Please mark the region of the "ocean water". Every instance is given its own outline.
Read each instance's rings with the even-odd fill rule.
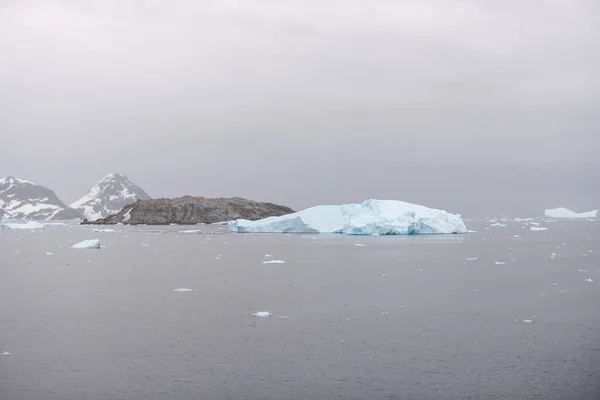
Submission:
[[[468,221],[472,234],[428,237],[353,237],[310,235],[250,235],[226,233],[224,227],[114,227],[117,232],[94,232],[91,226],[51,226],[35,231],[0,231],[0,352],[9,351],[10,356],[0,356],[0,400],[163,399],[568,399],[600,399],[600,223],[589,221],[539,222],[547,231],[532,232],[527,222],[504,222],[507,227],[490,227],[490,221]],[[98,238],[105,247],[98,250],[77,250],[69,247],[83,240]],[[273,313],[269,318],[250,317],[259,310]],[[270,260],[282,260],[286,263],[263,264]],[[192,229],[201,229],[196,233],[180,233]],[[177,293],[176,288],[194,289]]]

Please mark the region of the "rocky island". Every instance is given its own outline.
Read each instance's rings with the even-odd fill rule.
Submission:
[[[188,196],[178,198],[166,199],[138,200],[134,203],[126,206],[118,213],[104,218],[92,221],[84,220],[81,224],[89,224],[110,225],[120,223],[134,225],[142,224],[155,225],[181,224],[183,225],[204,223],[205,224],[241,219],[250,220],[257,220],[269,217],[286,215],[295,212],[291,208],[270,203],[259,202],[237,197],[231,198],[209,198]]]

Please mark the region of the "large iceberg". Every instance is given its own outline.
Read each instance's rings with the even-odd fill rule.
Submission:
[[[23,230],[40,229],[44,229],[44,226],[38,222],[34,221],[30,221],[28,222],[24,222],[6,223],[0,224],[0,229],[13,230]]]
[[[581,213],[577,213],[571,210],[564,208],[560,207],[553,209],[546,209],[544,213],[545,217],[554,218],[597,218],[599,210],[595,210]]]
[[[448,213],[447,211],[428,208],[424,206],[393,200],[375,200],[371,199],[359,204],[333,205],[325,205],[317,206],[298,212],[278,217],[270,217],[256,221],[242,220],[233,221],[228,225],[231,231],[241,233],[323,233],[355,235],[415,235],[467,233],[467,229],[460,215]]]

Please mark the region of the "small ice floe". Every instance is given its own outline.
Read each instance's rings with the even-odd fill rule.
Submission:
[[[465,259],[468,261],[474,261],[478,260],[478,257],[469,257]]]
[[[10,356],[10,353],[6,351],[5,351],[1,353],[0,352],[0,356]]]
[[[279,260],[270,260],[268,261],[263,261],[263,264],[285,264],[286,262],[287,261]]]
[[[359,243],[354,244],[355,247],[366,247],[367,245]]]
[[[378,233],[373,233],[372,236],[380,236],[380,234]]]
[[[273,256],[270,254],[265,254],[265,256],[263,257],[268,258]]]
[[[535,323],[535,319],[524,319],[523,322],[528,323]]]
[[[177,288],[173,290],[175,291],[173,292],[180,292],[178,293],[187,292],[195,292],[196,290],[188,288]]]
[[[519,238],[522,236],[518,235],[513,235],[513,238]]]
[[[559,285],[557,283],[553,283],[553,287],[554,285],[555,287]]]
[[[589,282],[591,282],[589,283],[594,282],[594,280],[590,278],[589,278],[584,281]]]
[[[546,231],[549,229],[546,227],[542,227],[532,226],[531,228],[530,226],[530,231]]]
[[[92,231],[100,233],[111,233],[116,231],[113,229],[95,229]]]
[[[76,244],[72,246],[72,248],[77,249],[99,249],[101,248],[100,241],[97,239],[94,239],[90,240],[85,240]]]
[[[250,317],[257,317],[264,318],[272,316],[272,315],[270,312],[266,311],[260,311],[250,315],[252,316]]]
[[[201,232],[201,230],[181,230],[183,231],[178,231],[179,233],[186,234],[196,234]]]
[[[588,270],[580,269],[579,268],[578,272],[588,272]]]
[[[477,231],[471,230],[467,230],[467,233],[477,233]]]
[[[150,247],[150,244],[141,244],[141,247]]]
[[[500,223],[494,223],[489,226],[491,227],[506,227],[507,225]]]
[[[46,255],[53,256],[54,254],[55,253],[47,252],[46,251]]]
[[[383,311],[379,313],[381,314],[379,315],[385,315],[389,314],[389,312],[385,312]]]
[[[495,261],[495,264],[498,265],[503,265],[507,263],[504,261]]]

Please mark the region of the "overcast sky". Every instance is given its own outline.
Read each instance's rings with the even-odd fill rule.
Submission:
[[[14,175],[51,187],[67,204],[81,196],[102,177],[111,172],[122,172],[156,198],[185,195],[238,196],[281,203],[297,208],[324,203],[356,202],[369,198],[393,198],[474,215],[539,214],[547,207],[565,206],[582,211],[600,206],[600,0],[413,0],[222,0],[206,1],[90,0],[52,1],[0,0],[0,176]]]

